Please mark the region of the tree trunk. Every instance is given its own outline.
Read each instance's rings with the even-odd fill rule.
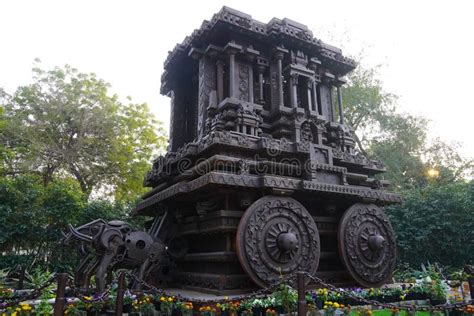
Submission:
[[[87,197],[89,196],[91,192],[91,188],[90,187],[80,172],[74,165],[70,165],[70,169],[77,181],[79,182],[81,190],[86,196]]]
[[[362,153],[366,156],[368,156],[368,155],[364,148],[363,147],[363,146],[359,138],[355,132],[354,133],[353,132],[354,138],[358,146],[358,147]]]

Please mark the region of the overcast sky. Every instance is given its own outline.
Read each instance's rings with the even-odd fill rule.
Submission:
[[[380,73],[386,90],[400,96],[399,104],[402,111],[425,116],[430,120],[430,138],[439,136],[444,140],[461,142],[464,156],[474,156],[474,138],[471,128],[474,124],[474,103],[472,98],[474,65],[474,6],[472,1],[294,1],[231,0],[225,1],[181,1],[173,0],[139,1],[85,1],[6,1],[0,2],[0,86],[11,92],[18,86],[30,82],[33,58],[41,58],[44,67],[69,64],[84,72],[94,72],[101,78],[112,84],[113,91],[123,97],[131,95],[136,102],[147,102],[154,113],[168,128],[169,114],[169,99],[158,94],[163,63],[168,51],[200,25],[203,19],[210,19],[224,4],[250,14],[259,21],[267,22],[273,17],[287,17],[307,25],[316,37],[333,44],[342,45],[345,54],[354,55],[364,49],[367,65],[385,64]]]

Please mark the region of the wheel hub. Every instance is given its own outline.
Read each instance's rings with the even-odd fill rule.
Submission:
[[[368,244],[369,248],[373,251],[378,251],[382,249],[384,245],[385,241],[385,240],[382,235],[377,234],[377,235],[370,236],[368,240]]]
[[[298,240],[295,234],[294,234],[290,232],[284,232],[286,233],[281,233],[277,238],[277,245],[280,250],[285,252],[290,251],[296,249]]]

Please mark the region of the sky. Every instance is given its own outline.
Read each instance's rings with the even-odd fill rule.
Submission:
[[[157,0],[153,1],[83,0],[74,1],[0,0],[0,86],[11,93],[19,86],[30,83],[34,58],[40,58],[45,69],[68,64],[84,72],[93,72],[112,85],[112,91],[122,97],[131,96],[135,102],[147,102],[155,116],[169,128],[169,98],[159,95],[160,79],[167,52],[199,26],[204,19],[209,19],[225,5],[250,14],[253,18],[266,23],[273,17],[288,18],[305,24],[312,30],[315,37],[331,44],[342,46],[344,55],[357,55],[363,50],[365,65],[370,66],[381,64],[380,76],[386,91],[399,95],[400,111],[425,117],[430,120],[429,135],[431,139],[439,137],[446,141],[461,143],[460,151],[466,157],[474,157],[474,138],[469,126],[474,125],[474,101],[469,96],[472,90],[474,67],[474,2],[453,0],[449,1],[350,1],[308,1],[250,0],[202,1]]]

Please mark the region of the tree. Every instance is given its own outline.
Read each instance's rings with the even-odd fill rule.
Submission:
[[[136,224],[142,224],[131,219],[132,203],[114,202],[105,199],[88,201],[86,195],[81,192],[78,182],[72,178],[57,179],[44,186],[41,177],[37,175],[21,175],[14,177],[0,177],[0,251],[4,254],[0,260],[0,269],[7,267],[11,268],[20,263],[30,268],[36,267],[49,268],[56,271],[61,270],[68,270],[77,265],[78,261],[77,253],[69,248],[59,246],[58,242],[61,237],[61,231],[65,232],[68,224],[81,225],[98,218],[106,220],[119,219]]]
[[[1,136],[3,136],[6,130],[7,122],[5,115],[5,106],[8,100],[8,95],[4,90],[0,88],[0,137],[5,138]],[[11,150],[10,152],[3,143],[0,143],[0,174],[3,174],[5,171],[7,163],[8,160],[12,158]]]
[[[474,182],[457,181],[447,184],[431,183],[425,187],[413,189],[404,193],[404,204],[388,207],[387,212],[396,233],[398,249],[399,261],[407,262],[414,266],[429,262],[437,262],[456,267],[461,267],[465,264],[474,262],[474,231],[472,227],[472,221],[474,205]]]
[[[431,169],[437,170],[439,174],[435,179],[438,183],[443,183],[447,184],[456,181],[461,181],[465,179],[474,178],[474,163],[473,159],[466,159],[460,155],[458,149],[460,145],[455,143],[453,144],[448,143],[438,138],[436,138],[432,143],[427,146],[425,151],[423,154],[427,165]]]
[[[439,180],[447,181],[460,179],[472,170],[472,160],[467,160],[460,156],[453,146],[438,140],[429,145],[427,141],[427,119],[399,112],[397,106],[397,96],[385,91],[381,82],[378,78],[378,67],[366,69],[360,64],[357,69],[348,75],[348,83],[343,89],[345,114],[348,124],[356,130],[354,135],[358,147],[365,155],[376,157],[386,164],[388,172],[382,176],[390,180],[395,189],[401,190],[429,184],[425,173],[431,168],[442,170]]]
[[[395,108],[395,102],[397,98],[395,95],[385,92],[382,86],[382,82],[377,79],[378,72],[377,71],[378,67],[370,69],[365,68],[359,64],[357,68],[348,75],[348,84],[342,88],[344,99],[344,114],[348,124],[356,131],[355,138],[359,148],[362,152],[366,153],[365,148],[370,141],[370,136],[374,130],[384,128],[384,123],[389,116],[393,115]]]
[[[72,176],[78,182],[83,193],[88,197],[93,190],[103,192],[116,192],[117,197],[134,199],[143,192],[142,181],[153,154],[164,146],[166,138],[161,126],[153,117],[146,104],[134,104],[129,98],[127,103],[121,103],[116,95],[109,95],[109,85],[94,74],[84,74],[67,65],[64,67],[46,71],[38,67],[33,69],[33,84],[19,87],[5,106],[5,114],[9,122],[2,142],[15,153],[16,159],[10,161],[8,174],[35,173],[41,175],[44,187],[57,178]]]

